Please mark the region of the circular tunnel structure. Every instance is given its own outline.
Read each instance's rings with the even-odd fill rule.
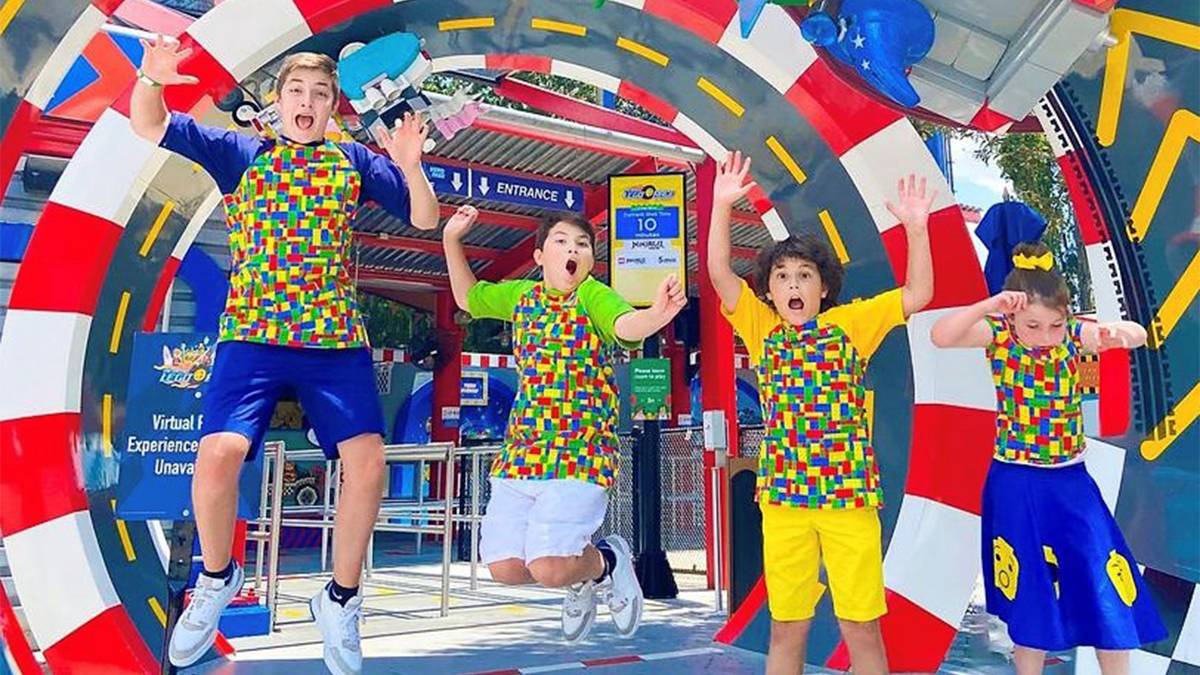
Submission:
[[[690,3],[683,0],[612,0],[597,10],[590,2],[471,0],[341,0],[226,0],[193,23],[179,39],[194,52],[180,69],[201,83],[166,90],[169,108],[209,115],[210,104],[260,68],[290,51],[319,51],[336,58],[343,46],[399,31],[419,34],[437,70],[514,69],[562,75],[620,94],[668,122],[717,160],[738,148],[754,159],[753,204],[775,240],[806,230],[827,238],[848,267],[842,301],[873,295],[903,283],[905,233],[883,205],[900,177],[915,172],[939,192],[929,223],[935,271],[934,301],[887,340],[872,360],[868,384],[874,393],[873,433],[887,500],[883,513],[888,614],[882,622],[892,670],[936,670],[958,629],[978,576],[980,494],[994,435],[994,389],[981,353],[937,351],[928,339],[929,327],[942,313],[987,296],[977,255],[952,192],[907,119],[844,83],[801,37],[795,20],[771,4],[748,39],[740,36],[735,2]],[[111,439],[123,416],[133,332],[153,325],[181,259],[221,196],[199,168],[136,137],[128,124],[128,95],[103,112],[69,163],[39,219],[13,290],[0,349],[0,374],[27,386],[0,391],[0,491],[6,504],[0,526],[15,582],[37,641],[52,671],[156,671],[163,640],[164,564],[149,527],[116,521],[112,504],[120,456]],[[1154,222],[1136,242],[1124,226],[1131,205],[1122,198],[1142,183],[1105,153],[1122,152],[1133,132],[1122,126],[1115,146],[1101,149],[1092,139],[1089,112],[1075,83],[1062,83],[1039,112],[1065,167],[1080,167],[1070,182],[1077,209],[1094,208],[1095,218],[1080,217],[1102,318],[1131,318],[1149,325],[1180,277],[1178,252],[1150,247],[1187,230]],[[1133,357],[1133,423],[1121,439],[1100,444],[1120,450],[1118,484],[1165,486],[1195,478],[1194,458],[1158,453],[1167,460],[1183,462],[1177,472],[1160,473],[1166,463],[1136,462],[1138,443],[1185,399],[1197,408],[1195,383],[1175,379],[1196,374],[1197,316],[1183,311],[1153,351]],[[26,80],[4,83],[24,99],[8,122],[20,126],[45,102],[46,81],[57,80],[116,3],[82,4],[55,44],[32,50]],[[1151,567],[1196,581],[1176,552],[1149,556],[1163,545],[1131,534],[1135,550]],[[1122,523],[1138,522],[1164,499],[1121,490]],[[845,652],[829,637],[811,646],[810,657],[838,666]],[[1194,196],[1173,184],[1160,210],[1184,208]],[[732,619],[744,624],[766,611],[763,605],[740,607]],[[834,619],[825,607],[813,634],[833,635]],[[40,17],[31,4],[17,13],[10,31]],[[1196,442],[1196,427],[1183,424],[1176,443]]]

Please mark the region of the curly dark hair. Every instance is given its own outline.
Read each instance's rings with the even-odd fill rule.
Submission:
[[[790,259],[807,261],[816,266],[822,283],[827,291],[821,302],[820,311],[825,311],[838,304],[838,297],[842,288],[844,269],[840,261],[823,240],[812,234],[799,234],[774,243],[761,250],[758,255],[756,264],[755,283],[757,295],[767,304],[771,304],[768,297],[770,273],[778,264]]]
[[[535,237],[535,245],[537,249],[542,250],[551,230],[559,223],[565,223],[574,227],[586,234],[594,251],[596,243],[595,230],[589,221],[578,214],[566,212],[551,212],[540,218]]]
[[[1004,290],[1025,292],[1028,296],[1029,300],[1050,308],[1068,312],[1070,300],[1070,291],[1055,261],[1050,270],[1013,268],[1005,279]],[[1020,255],[1037,258],[1051,254],[1050,248],[1039,242],[1023,242],[1016,246],[1013,253],[1014,257]]]

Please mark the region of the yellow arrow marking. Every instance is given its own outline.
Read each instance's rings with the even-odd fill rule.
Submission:
[[[125,521],[118,518],[115,523],[118,534],[122,544],[127,561],[132,562],[136,560],[136,555]]]
[[[769,136],[766,140],[766,145],[789,172],[798,184],[803,184],[806,180],[806,175],[794,158],[783,146],[775,136]]]
[[[1143,239],[1160,204],[1166,188],[1188,140],[1200,140],[1200,115],[1180,108],[1172,116],[1131,214],[1128,228],[1130,239],[1137,243]]]
[[[1168,448],[1200,415],[1200,382],[1198,382],[1152,431],[1150,435],[1140,445],[1141,455],[1148,461],[1154,461],[1165,452]]]
[[[1197,252],[1175,285],[1164,300],[1151,324],[1149,339],[1150,348],[1160,348],[1172,331],[1188,307],[1200,292],[1200,252]]]
[[[666,67],[671,59],[665,54],[633,40],[623,37],[618,37],[616,44],[620,48],[640,56],[660,66]]]
[[[567,34],[581,37],[585,37],[587,33],[587,27],[582,25],[540,18],[533,18],[530,25],[534,29]]]
[[[166,626],[167,614],[156,597],[152,596],[148,598],[148,603],[151,609],[157,618],[161,625]]]
[[[444,32],[469,29],[478,29],[493,28],[495,25],[495,17],[474,17],[440,21],[438,24],[439,31]]]
[[[115,354],[119,352],[121,335],[131,297],[130,291],[123,291],[114,321],[112,331],[110,338],[109,350],[111,354]]]
[[[741,118],[744,114],[745,108],[728,94],[704,77],[700,77],[697,82],[697,86],[723,106],[735,116]]]
[[[838,257],[842,264],[847,264],[850,260],[847,250],[842,240],[835,224],[828,210],[821,210],[818,214],[819,219]]]
[[[160,234],[165,223],[175,206],[174,201],[168,200],[163,205],[159,213],[147,234],[139,250],[140,257],[146,257]]]
[[[102,398],[102,448],[104,456],[108,458],[112,456],[112,409],[113,399],[112,394],[105,393]]]

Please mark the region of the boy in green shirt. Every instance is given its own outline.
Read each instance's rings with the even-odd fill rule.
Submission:
[[[464,206],[445,224],[443,240],[452,289],[458,306],[476,318],[492,318],[513,322],[513,348],[520,380],[503,447],[491,469],[491,494],[481,528],[481,556],[496,581],[511,585],[531,583],[568,588],[562,611],[562,628],[569,643],[584,639],[594,622],[598,599],[608,605],[619,635],[631,636],[639,626],[643,604],[628,542],[615,534],[593,545],[590,540],[605,518],[608,490],[615,482],[617,452],[617,398],[613,373],[614,347],[633,348],[668,324],[687,302],[681,283],[672,275],[660,285],[655,303],[649,309],[635,310],[610,287],[589,276],[594,263],[594,234],[589,222],[573,214],[545,218],[537,232],[534,260],[543,270],[543,281],[517,280],[494,283],[477,281],[464,254],[462,238],[479,215],[474,207]]]

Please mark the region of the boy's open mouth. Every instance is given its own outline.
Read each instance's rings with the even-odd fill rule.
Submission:
[[[794,311],[800,311],[804,309],[804,302],[802,298],[796,297],[789,300],[787,304],[789,308]]]
[[[311,129],[315,123],[315,119],[312,115],[300,114],[295,117],[295,121],[297,128],[307,131]]]
[[[574,277],[578,268],[578,263],[574,260],[568,260],[566,263],[566,269],[568,273],[572,277]]]

